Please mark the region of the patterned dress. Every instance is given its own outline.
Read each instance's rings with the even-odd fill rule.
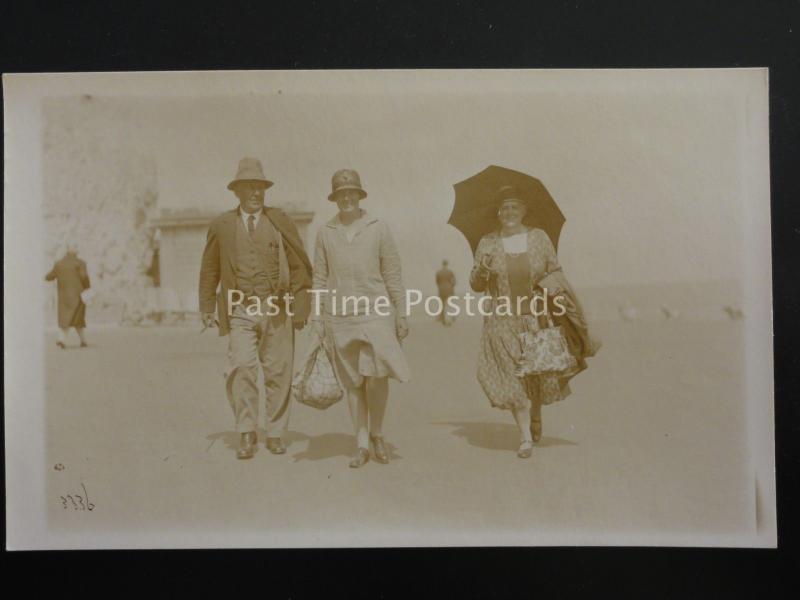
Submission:
[[[529,376],[522,378],[513,375],[522,351],[518,335],[523,332],[538,330],[541,325],[538,318],[530,314],[517,314],[513,305],[509,311],[503,308],[504,299],[513,298],[508,270],[509,258],[504,249],[503,242],[499,232],[495,231],[482,237],[475,254],[475,262],[470,275],[470,284],[475,291],[488,293],[492,298],[486,311],[493,314],[485,316],[478,362],[478,380],[493,407],[504,409],[530,408],[532,403],[547,404],[564,399],[570,392],[568,384],[556,374]],[[527,254],[531,294],[541,298],[543,291],[535,284],[543,277],[560,269],[555,251],[547,234],[539,229],[530,229],[527,234]],[[487,256],[491,256],[493,268],[498,271],[498,276],[486,279],[481,276],[479,266]]]

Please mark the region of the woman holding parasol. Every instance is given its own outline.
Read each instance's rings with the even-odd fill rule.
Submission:
[[[541,182],[524,174],[499,167],[490,167],[484,172],[456,186],[457,200],[450,222],[466,234],[474,249],[474,265],[470,274],[471,288],[490,295],[492,308],[485,317],[478,363],[478,379],[492,406],[511,411],[520,430],[519,458],[531,457],[533,444],[541,439],[542,431],[541,407],[564,398],[570,393],[568,380],[586,367],[585,358],[594,354],[599,346],[589,335],[582,309],[558,262],[553,239],[557,240],[564,218]],[[549,307],[550,322],[562,328],[569,352],[575,359],[573,368],[565,371],[519,376],[519,368],[524,350],[520,335],[549,326],[542,307]]]

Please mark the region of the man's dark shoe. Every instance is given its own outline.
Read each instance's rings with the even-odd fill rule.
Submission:
[[[282,454],[286,453],[286,448],[283,443],[281,438],[272,438],[268,437],[266,441],[266,446],[269,451],[273,454]]]
[[[237,451],[237,459],[248,459],[253,457],[254,455],[257,443],[257,436],[255,432],[249,432],[245,433],[242,433],[240,437],[240,443],[239,448]]]

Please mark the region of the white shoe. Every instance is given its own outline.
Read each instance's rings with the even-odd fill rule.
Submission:
[[[517,453],[517,457],[526,459],[531,457],[532,453],[533,445],[533,441],[523,441],[520,445]]]

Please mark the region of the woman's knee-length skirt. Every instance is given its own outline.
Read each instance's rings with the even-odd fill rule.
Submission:
[[[372,315],[368,317],[328,317],[325,321],[326,335],[331,340],[334,360],[334,367],[342,385],[346,388],[359,387],[363,382],[363,377],[389,377],[404,382],[410,380],[410,373],[406,358],[396,334],[395,321],[393,316],[384,317]]]

